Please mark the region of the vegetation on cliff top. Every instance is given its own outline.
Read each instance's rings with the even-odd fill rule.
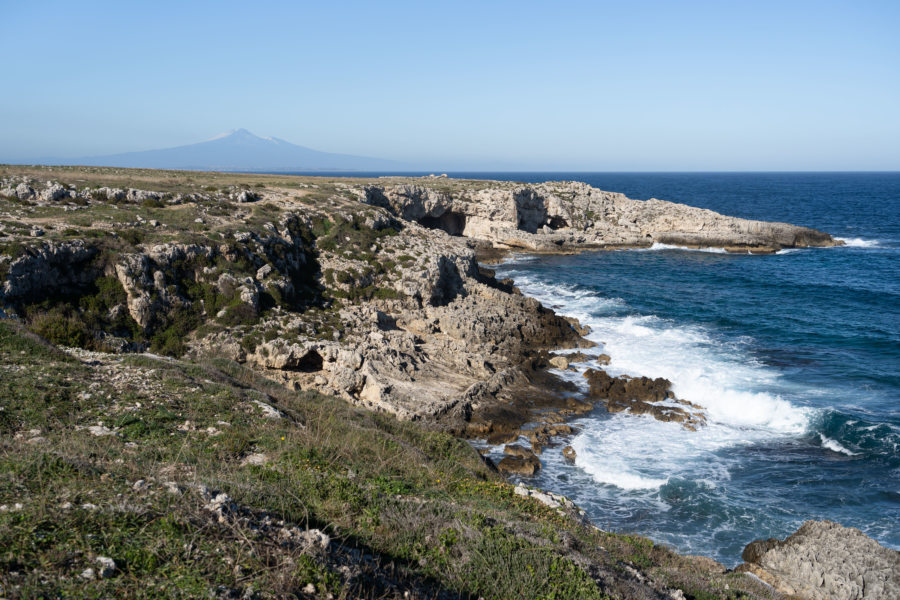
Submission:
[[[413,597],[562,598],[655,597],[648,582],[683,589],[689,598],[751,598],[752,582],[739,575],[718,575],[641,537],[604,533],[514,492],[465,442],[313,393],[290,391],[230,361],[182,362],[141,356],[83,355],[73,357],[9,322],[0,321],[0,397],[5,398],[0,418],[0,587],[6,597],[294,597],[402,597],[405,590]],[[299,542],[288,533],[291,527],[319,529],[331,538],[323,546]],[[98,557],[112,558],[116,570],[101,578]],[[228,495],[227,511],[209,501],[217,492]]]
[[[328,339],[342,334],[337,305],[408,301],[395,286],[402,270],[421,273],[421,255],[399,224],[352,199],[341,181],[269,176],[77,169],[10,168],[13,174],[71,179],[72,186],[146,186],[172,195],[210,193],[182,204],[97,202],[52,204],[0,199],[0,275],[6,276],[13,260],[50,242],[81,240],[94,249],[70,287],[49,297],[19,297],[11,308],[22,320],[0,319],[0,597],[166,597],[659,598],[680,589],[686,598],[766,598],[770,593],[746,576],[722,572],[712,561],[682,557],[641,537],[600,532],[569,509],[560,511],[518,494],[466,442],[417,424],[356,408],[337,398],[284,386],[237,362],[206,351],[181,360],[142,354],[102,354],[125,341],[179,357],[189,342],[227,329],[247,353],[272,338]],[[168,242],[200,249],[190,256],[170,255],[155,268],[149,301],[164,309],[140,327],[128,308],[122,278],[112,276],[124,256]],[[281,202],[230,204],[222,193],[278,183]],[[298,201],[310,210],[302,223],[282,207]],[[255,305],[240,289],[249,278],[259,297]]]

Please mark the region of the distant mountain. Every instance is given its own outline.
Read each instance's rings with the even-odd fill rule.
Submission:
[[[170,148],[64,160],[64,164],[122,167],[227,171],[297,171],[320,170],[372,171],[401,171],[405,167],[402,163],[381,159],[323,152],[290,143],[277,138],[259,137],[244,129],[238,129],[204,142]]]

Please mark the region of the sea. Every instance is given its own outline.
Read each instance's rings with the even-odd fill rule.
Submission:
[[[607,413],[602,406],[573,422],[579,432],[566,441],[577,451],[574,465],[564,460],[559,447],[544,450],[542,472],[526,483],[570,496],[601,528],[643,535],[683,553],[706,555],[733,567],[750,540],[790,535],[807,519],[827,519],[858,528],[888,547],[900,548],[900,173],[448,173],[452,177],[538,182],[556,180],[579,181],[637,199],[657,198],[709,209],[731,216],[792,223],[822,230],[846,242],[842,247],[784,250],[772,255],[729,254],[720,249],[693,250],[658,244],[648,249],[590,252],[569,256],[516,256],[495,267],[499,277],[511,277],[522,292],[591,327],[592,353],[610,355],[610,374],[667,378],[677,396],[703,406],[708,423],[695,432],[645,416]],[[581,372],[557,372],[585,389]]]

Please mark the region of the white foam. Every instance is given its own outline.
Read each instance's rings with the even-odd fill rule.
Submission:
[[[669,482],[670,478],[703,480],[710,488],[729,478],[726,463],[712,456],[713,451],[732,445],[731,432],[717,424],[703,430],[702,435],[686,430],[675,424],[662,422],[647,418],[619,414],[607,419],[586,419],[578,422],[584,429],[570,442],[576,452],[575,464],[599,483],[630,491],[641,490],[655,490]]]
[[[594,330],[590,337],[605,341],[605,350],[612,358],[607,370],[615,375],[623,374],[666,378],[673,383],[673,390],[677,396],[703,406],[709,420],[737,428],[755,428],[783,434],[799,434],[805,432],[809,419],[808,411],[796,407],[766,389],[776,387],[777,374],[756,363],[743,353],[739,345],[731,347],[715,340],[703,328],[677,325],[652,316],[601,319],[590,323]]]
[[[646,248],[634,249],[637,251],[654,251],[671,250],[688,251],[721,254],[728,254],[726,248],[714,247],[695,248],[654,242],[650,248]]]
[[[654,479],[642,477],[624,470],[607,469],[600,465],[603,463],[589,462],[585,465],[583,459],[581,465],[595,480],[601,483],[608,484],[626,490],[648,490],[657,489],[668,482],[668,479]]]
[[[672,478],[707,481],[711,486],[728,478],[729,455],[721,449],[771,442],[799,436],[807,431],[813,414],[810,409],[796,406],[783,398],[787,388],[776,371],[753,360],[746,348],[747,340],[723,341],[707,328],[680,324],[654,316],[626,315],[627,305],[620,299],[601,298],[594,292],[581,286],[548,284],[523,273],[511,272],[521,290],[548,305],[559,306],[558,312],[575,317],[593,329],[587,338],[598,343],[598,347],[585,351],[591,354],[607,353],[612,359],[606,370],[613,375],[663,377],[671,381],[676,395],[703,407],[708,424],[696,432],[686,430],[677,423],[665,423],[649,417],[620,413],[587,418],[581,421],[581,432],[571,442],[577,453],[576,464],[597,482],[627,490],[656,490]]]
[[[835,240],[843,242],[845,247],[850,247],[871,248],[880,246],[880,242],[876,240],[868,240],[860,238],[840,238],[836,237]]]
[[[844,454],[848,456],[855,456],[858,454],[849,450],[835,440],[831,439],[820,433],[819,436],[823,447],[834,452]]]

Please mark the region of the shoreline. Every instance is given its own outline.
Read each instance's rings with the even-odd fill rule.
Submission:
[[[449,182],[450,189],[423,189],[418,181],[389,189],[365,183],[354,187],[317,178],[263,178],[251,186],[230,175],[202,174],[202,181],[167,182],[168,189],[157,191],[106,187],[108,174],[97,170],[85,174],[85,188],[17,178],[2,193],[17,195],[3,208],[30,228],[8,228],[0,240],[0,273],[5,279],[2,302],[32,326],[41,326],[42,311],[28,302],[38,293],[53,298],[61,286],[71,286],[86,298],[101,281],[111,298],[90,295],[87,304],[107,302],[93,318],[101,330],[84,332],[82,344],[117,344],[120,351],[148,344],[153,351],[201,360],[229,360],[295,391],[320,392],[357,406],[465,437],[517,435],[541,413],[539,428],[529,428],[530,453],[508,457],[515,468],[534,468],[535,453],[557,436],[572,434],[567,422],[603,403],[610,409],[640,411],[688,425],[689,404],[668,395],[670,382],[595,376],[589,401],[550,391],[546,382],[565,388],[549,370],[561,347],[575,354],[591,344],[584,327],[518,292],[511,281],[497,280],[483,261],[508,255],[515,244],[556,254],[650,246],[675,241],[672,227],[684,227],[700,246],[734,227],[743,249],[838,245],[826,234],[783,224],[761,224],[656,201],[643,203],[569,182],[532,186],[486,181],[469,190],[466,182]],[[81,310],[64,303],[52,310]],[[598,248],[598,240],[619,240]],[[97,231],[118,233],[98,238]]]
[[[537,285],[539,290],[543,290],[545,292],[543,296],[539,293],[536,297],[539,301],[546,302],[548,292],[547,292],[541,282],[540,274],[544,272],[541,269],[537,268],[533,272],[526,270],[525,272],[528,276],[524,280],[529,284],[527,285],[522,285],[518,279],[519,274],[517,274],[516,269],[512,269],[512,272],[500,270],[503,276],[515,278],[517,286],[521,286],[523,292],[527,294],[530,293],[527,286],[530,285]],[[554,309],[558,310],[562,316],[567,316],[575,318],[580,318],[584,315],[578,312],[567,312],[572,308],[561,298],[558,302],[553,304]],[[556,492],[564,493],[572,493],[566,491],[567,487],[571,490],[571,485],[567,483],[548,488]],[[824,441],[823,442],[823,446],[828,450],[831,450],[835,452],[842,452],[844,455],[855,456],[844,448],[836,449],[832,446],[827,446]],[[556,457],[550,464],[554,465],[558,468],[567,463],[560,460]],[[517,256],[510,257],[508,262],[515,263],[519,257],[528,257],[528,253],[523,253]],[[583,417],[580,416],[574,416],[567,423],[574,425]],[[604,352],[609,352],[614,358],[616,357],[615,350],[608,347],[601,350]],[[580,376],[585,369],[585,365],[581,363],[578,367],[579,371],[577,375],[573,376]],[[833,516],[827,516],[827,512],[825,516],[819,516],[815,518],[825,518],[839,520],[843,520],[838,517],[837,519]],[[804,517],[802,511],[799,515],[795,515],[795,517],[803,519],[809,519],[809,516]],[[647,375],[653,376],[650,371],[643,370],[637,372]],[[496,451],[502,450],[502,446],[494,448],[495,452],[491,454],[492,457],[496,455]],[[556,353],[559,354],[565,355],[566,351],[565,349],[561,349]],[[737,555],[729,555],[734,560],[740,562]],[[675,547],[679,547],[676,540],[676,542],[669,540],[665,543],[674,543]],[[557,472],[565,474],[569,472],[564,469],[556,471]],[[559,265],[559,261],[551,261],[551,265]],[[699,429],[696,435],[702,435],[703,433],[702,428]],[[582,261],[583,262],[577,263],[583,268],[586,263]],[[564,285],[558,282],[559,277],[553,280],[559,285]],[[851,523],[855,522],[851,519],[843,522],[847,523]],[[591,325],[595,324],[589,320],[584,322]],[[559,448],[557,447],[554,453],[559,455]],[[548,471],[548,477],[552,478],[552,473]],[[567,475],[566,480],[568,482],[571,475]],[[592,339],[596,341],[601,338],[593,337]],[[633,419],[640,419],[640,417],[636,415]],[[616,370],[615,373],[621,373],[621,370]],[[786,534],[794,529],[790,529],[785,532]],[[748,540],[745,539],[743,543],[748,543]],[[829,439],[823,437],[822,440],[828,440]],[[890,548],[890,546],[884,546],[882,547]],[[728,559],[724,561],[728,564]],[[597,352],[597,350],[593,350],[592,352]],[[636,529],[636,531],[641,531],[640,529]],[[562,304],[562,306],[557,305]],[[584,485],[583,483],[579,485]]]

